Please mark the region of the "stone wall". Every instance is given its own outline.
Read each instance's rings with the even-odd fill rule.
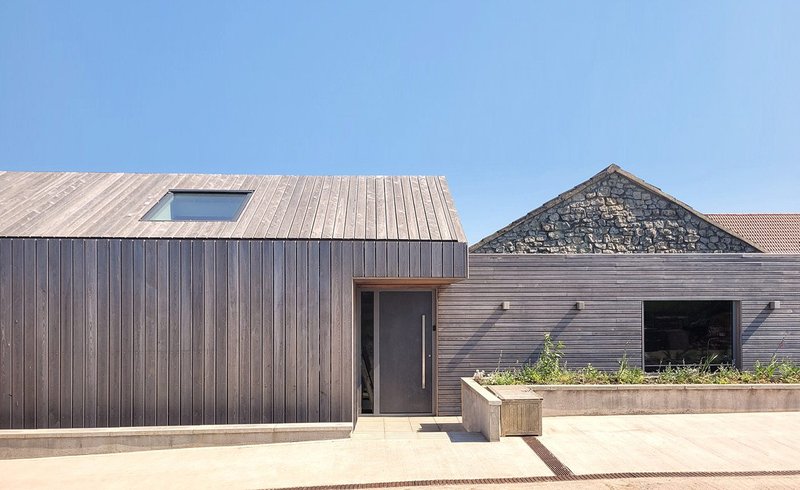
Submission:
[[[523,221],[501,235],[471,251],[477,253],[721,253],[757,252],[756,249],[671,201],[650,191],[618,173],[611,173],[605,178],[588,186],[567,199]]]

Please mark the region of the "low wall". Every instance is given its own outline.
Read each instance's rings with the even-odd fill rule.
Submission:
[[[89,454],[212,446],[253,445],[259,444],[348,438],[353,428],[352,423],[287,423],[283,424],[264,424],[138,427],[115,428],[0,430],[0,459],[11,459]]]
[[[501,400],[478,383],[474,379],[463,377],[461,381],[461,392],[462,424],[468,432],[481,432],[489,442],[500,441],[500,418]]]
[[[800,384],[745,384],[741,385],[535,385],[534,390],[543,396],[543,416],[594,415],[709,413],[800,411]]]

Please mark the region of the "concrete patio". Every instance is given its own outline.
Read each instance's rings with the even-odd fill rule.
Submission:
[[[725,488],[792,488],[798,476],[764,474],[753,476],[724,475],[724,472],[800,470],[800,412],[700,415],[667,415],[545,418],[545,435],[538,439],[574,476],[639,472],[723,472],[716,475],[663,476],[656,478],[595,477],[591,480],[561,482],[534,481],[542,477],[551,477],[555,474],[522,438],[505,438],[499,443],[486,443],[479,434],[464,433],[457,417],[362,417],[351,439],[249,446],[181,449],[114,454],[0,461],[4,488],[84,488],[88,486],[111,488],[172,487],[176,486],[254,488],[283,487],[390,482],[441,481],[443,488],[493,488],[483,484],[505,478],[529,478],[513,488],[537,488],[544,484],[564,488],[605,488],[616,486],[658,488],[704,488],[726,482]],[[448,485],[447,480],[474,480],[464,486]]]

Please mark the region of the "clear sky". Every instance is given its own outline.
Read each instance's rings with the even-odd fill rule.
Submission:
[[[446,174],[471,243],[481,238],[614,162],[703,212],[800,212],[800,1],[642,1],[366,2],[107,2],[1,0],[0,5],[0,170],[35,170],[327,174]]]

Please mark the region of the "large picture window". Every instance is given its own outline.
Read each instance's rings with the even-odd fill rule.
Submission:
[[[647,301],[643,303],[644,317],[644,361],[646,370],[655,371],[671,365],[696,364],[708,363],[715,367],[724,364],[733,364],[733,342],[735,302],[729,301]]]

